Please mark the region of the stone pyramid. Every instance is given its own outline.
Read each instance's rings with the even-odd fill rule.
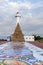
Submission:
[[[17,25],[13,34],[11,38],[12,41],[26,41],[24,39],[24,35],[23,34],[19,23],[17,23]]]

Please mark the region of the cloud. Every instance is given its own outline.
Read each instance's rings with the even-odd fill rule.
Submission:
[[[40,32],[40,31],[42,31],[42,26],[41,26],[41,28],[39,29],[40,25],[43,25],[43,9],[41,9],[43,7],[43,1],[39,1],[35,3],[32,3],[31,1],[25,0],[21,2],[21,1],[19,1],[17,0],[18,1],[0,0],[0,35],[5,35],[6,34],[6,35],[12,34],[14,32],[14,29],[15,29],[16,19],[15,19],[15,16],[17,11],[20,11],[21,14],[21,27],[22,27],[24,33],[29,33],[30,34],[30,31],[31,33],[34,33],[39,31],[41,34],[42,32]],[[31,28],[31,27],[33,27]],[[41,30],[39,31],[39,30]],[[37,27],[38,27],[38,28]],[[29,29],[30,28],[30,29]]]
[[[13,7],[15,8],[19,8],[23,7],[29,9],[31,9],[32,6],[30,2],[21,2],[23,3],[19,2],[21,3],[17,2],[12,2],[8,3]]]
[[[43,1],[39,1],[35,3],[32,5],[32,7],[33,9],[41,7],[43,7]]]

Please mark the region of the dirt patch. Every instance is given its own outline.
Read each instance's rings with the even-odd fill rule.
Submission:
[[[8,41],[4,40],[0,40],[0,45],[6,43]]]
[[[29,43],[33,44],[34,45],[43,49],[43,43],[36,41],[30,41]]]

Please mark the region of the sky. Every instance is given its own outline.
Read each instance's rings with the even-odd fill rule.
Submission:
[[[23,34],[26,35],[28,35],[37,34],[41,36],[43,36],[43,0],[0,0],[0,35],[9,35],[13,34],[14,31],[16,26],[16,17],[15,19],[16,12],[19,12],[21,16],[20,22],[21,26],[20,24]]]

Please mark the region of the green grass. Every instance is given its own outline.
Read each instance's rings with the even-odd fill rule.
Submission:
[[[42,39],[38,40],[38,41],[43,43],[43,39]]]

